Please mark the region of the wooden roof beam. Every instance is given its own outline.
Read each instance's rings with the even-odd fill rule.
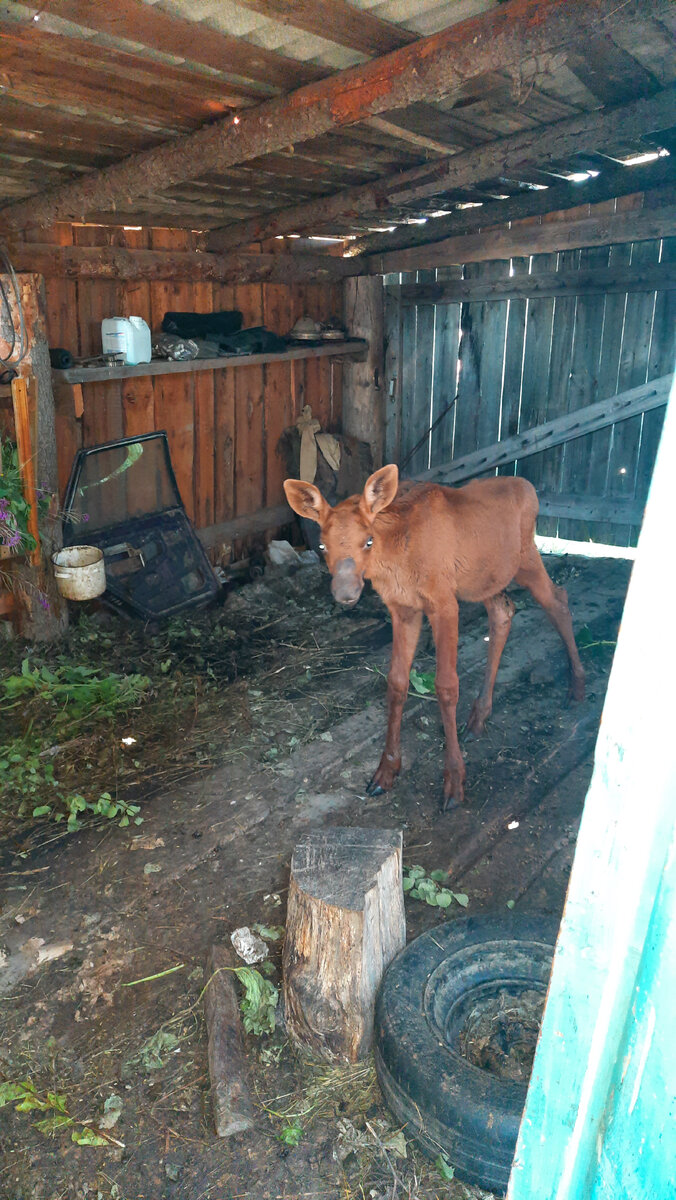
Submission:
[[[324,254],[298,253],[274,254],[237,254],[225,256],[189,251],[158,251],[105,246],[57,246],[33,243],[19,243],[12,246],[12,258],[16,270],[50,276],[120,281],[187,280],[193,282],[211,281],[231,284],[259,282],[334,282],[363,271],[365,266],[356,261]]]
[[[357,68],[352,68],[297,90],[289,96],[266,102],[243,112],[236,125],[230,117],[72,183],[47,192],[30,202],[14,203],[1,211],[0,220],[14,229],[61,220],[79,220],[94,208],[114,209],[118,204],[131,202],[149,190],[159,191],[175,183],[240,163],[415,102],[435,100],[455,92],[469,80],[487,72],[501,70],[517,71],[526,58],[565,49],[602,24],[605,33],[612,33],[615,24],[630,25],[634,16],[667,12],[670,0],[631,0],[619,7],[616,0],[510,0],[503,5]],[[132,0],[119,0],[115,7],[85,4],[86,11],[106,11],[118,19],[117,34],[135,27],[125,14]],[[139,9],[152,13],[154,7],[138,2]],[[187,46],[180,52],[188,56]]]
[[[290,233],[316,232],[326,224],[351,223],[361,214],[374,214],[374,220],[387,223],[387,211],[392,205],[408,203],[503,174],[513,177],[535,161],[542,165],[567,153],[593,150],[619,137],[638,137],[640,133],[672,123],[676,91],[673,87],[655,97],[610,109],[581,114],[550,125],[534,127],[433,163],[394,174],[376,181],[261,216],[238,222],[209,234],[208,249],[222,251],[257,241],[262,238]]]

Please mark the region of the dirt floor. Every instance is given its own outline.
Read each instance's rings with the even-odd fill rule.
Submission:
[[[566,658],[556,635],[526,593],[512,591],[518,608],[498,679],[494,713],[481,740],[466,742],[467,807],[441,815],[442,732],[434,696],[411,695],[404,719],[404,772],[390,795],[367,799],[364,788],[381,754],[390,630],[386,611],[371,592],[350,612],[333,606],[324,567],[268,571],[263,579],[232,593],[220,607],[152,631],[98,611],[81,617],[59,648],[30,654],[31,667],[57,672],[69,664],[148,677],[129,706],[109,706],[71,719],[67,704],[34,691],[0,704],[0,743],[40,735],[48,751],[38,751],[38,785],[26,804],[24,781],[2,800],[4,888],[0,918],[4,1034],[0,1051],[0,1079],[6,1084],[31,1083],[39,1110],[15,1111],[16,1101],[0,1110],[0,1200],[174,1200],[225,1200],[480,1197],[482,1192],[443,1176],[415,1147],[381,1103],[370,1062],[347,1072],[302,1064],[292,1055],[281,1021],[273,1035],[245,1039],[258,1113],[257,1130],[222,1142],[213,1136],[202,993],[207,950],[241,925],[283,926],[289,863],[294,845],[309,827],[326,824],[374,826],[404,830],[404,863],[449,869],[452,889],[468,895],[468,913],[514,908],[561,913],[629,571],[623,561],[549,559],[550,574],[567,589],[588,676],[588,697],[581,705],[566,704]],[[72,792],[139,803],[143,824],[126,826],[90,814],[76,833],[30,813],[45,800],[40,766],[47,760]],[[486,623],[483,607],[462,610],[459,720],[466,719],[484,667]],[[406,901],[408,938],[464,912],[456,902],[445,911],[411,898]],[[20,672],[21,649],[8,643],[0,650],[0,682]],[[415,663],[420,672],[433,670],[432,644],[426,630]],[[279,984],[280,940],[270,942],[273,984]],[[102,1146],[75,1143],[95,1127],[108,1142]]]

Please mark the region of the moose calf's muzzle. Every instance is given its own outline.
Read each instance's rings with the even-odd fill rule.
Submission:
[[[331,588],[334,599],[339,603],[348,606],[354,606],[359,599],[363,588],[363,577],[358,574],[355,561],[350,557],[339,561],[333,571]]]

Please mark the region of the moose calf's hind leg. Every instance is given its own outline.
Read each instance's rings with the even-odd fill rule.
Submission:
[[[378,795],[392,787],[401,767],[400,732],[403,709],[408,692],[410,672],[418,641],[422,622],[422,612],[406,608],[390,610],[393,629],[393,645],[387,692],[388,722],[385,748],[378,767],[367,787],[367,795]]]
[[[457,672],[458,616],[457,600],[452,606],[442,610],[428,613],[436,648],[436,673],[435,688],[443,722],[446,741],[442,811],[446,810],[464,802],[465,765],[458,742],[456,718],[459,688]]]
[[[483,732],[486,720],[492,711],[493,694],[496,677],[501,658],[510,630],[515,607],[511,599],[501,592],[485,602],[489,624],[489,636],[487,666],[481,691],[474,702],[467,724],[467,731],[477,737]]]
[[[585,694],[585,674],[576,645],[566,591],[554,585],[547,572],[535,546],[533,546],[522,566],[515,576],[515,582],[520,586],[527,588],[535,600],[539,603],[558,632],[567,650],[570,668],[570,696],[577,701],[583,701]]]

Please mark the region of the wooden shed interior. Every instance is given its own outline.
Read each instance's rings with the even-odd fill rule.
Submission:
[[[15,990],[0,1078],[45,1080],[43,1106],[81,1133],[58,1154],[12,1132],[0,1177],[20,1195],[99,1196],[358,1197],[475,1200],[490,1194],[451,1181],[449,1163],[398,1159],[370,1080],[355,1104],[333,1109],[317,1085],[299,1123],[283,1103],[300,1085],[280,1038],[248,1059],[258,1076],[263,1136],[220,1141],[203,1119],[208,1077],[201,1025],[203,951],[221,931],[246,924],[280,937],[292,850],[317,825],[386,829],[389,859],[401,874],[401,837],[432,892],[445,878],[445,902],[478,912],[524,905],[560,919],[630,572],[640,535],[676,360],[676,4],[669,0],[8,0],[0,6],[0,449],[15,440],[33,550],[0,544],[0,769],[17,812],[0,807],[0,853],[20,882],[0,913],[0,967]],[[288,440],[309,417],[378,466],[396,462],[402,477],[454,485],[500,473],[532,481],[540,499],[537,535],[602,549],[604,559],[549,559],[552,582],[566,590],[589,684],[584,705],[564,707],[557,637],[524,597],[497,682],[504,690],[482,745],[462,736],[469,802],[440,814],[438,796],[444,730],[436,715],[431,639],[419,645],[403,732],[404,772],[389,796],[364,796],[381,733],[392,626],[378,598],[367,591],[354,613],[332,604],[324,566],[299,559],[240,589],[234,575],[272,540],[307,538],[285,501]],[[192,610],[184,625],[144,623],[96,608],[70,621],[49,562],[63,535],[60,509],[78,450],[165,430],[182,503],[223,584],[220,606]],[[166,312],[211,314],[229,310],[285,339],[285,349],[184,361],[110,362],[101,355],[104,318],[140,316],[156,333]],[[72,668],[85,689],[97,673],[138,688],[127,708],[101,705],[72,724],[65,701],[48,692]],[[485,668],[485,613],[461,623],[459,721]],[[287,338],[301,317],[344,332],[333,340]],[[414,893],[409,936],[446,914]],[[371,1124],[351,1152],[348,1126],[366,1113]],[[373,1158],[359,1176],[348,1173],[368,1142]],[[655,540],[642,603],[657,576]],[[114,826],[141,824],[122,847]],[[61,349],[74,361],[59,368],[48,353]],[[334,1131],[308,1132],[330,1112]],[[635,694],[636,727],[649,719]],[[100,1155],[83,1168],[82,1144]],[[625,797],[625,835],[635,796]]]
[[[156,329],[166,310],[241,309],[245,324],[287,333],[298,317],[344,317],[349,334],[369,342],[365,360],[350,346],[193,372],[87,369],[54,374],[59,484],[63,492],[77,447],[165,427],[182,496],[198,528],[211,528],[265,510],[258,525],[279,526],[284,466],[276,452],[279,436],[308,402],[322,426],[369,440],[376,461],[397,460],[411,476],[446,464],[504,440],[667,374],[673,353],[674,90],[673,11],[660,0],[616,6],[608,0],[464,0],[460,3],[231,0],[220,4],[125,0],[112,9],[75,0],[53,0],[39,6],[9,3],[0,17],[1,229],[16,270],[45,277],[46,340],[81,357],[99,354],[101,318],[136,313]],[[541,531],[635,543],[663,412],[639,408],[632,419],[558,445],[523,460],[523,470],[543,491]]]

